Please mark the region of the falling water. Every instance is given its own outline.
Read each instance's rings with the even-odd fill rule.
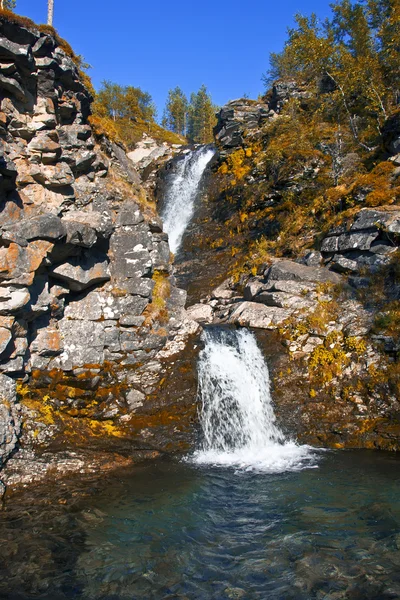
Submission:
[[[248,470],[252,469],[270,472],[281,472],[287,470],[297,470],[313,464],[316,454],[307,446],[300,446],[292,441],[288,441],[277,425],[271,401],[269,374],[267,365],[252,333],[245,329],[237,330],[211,330],[203,332],[205,346],[200,355],[198,368],[199,376],[200,421],[203,432],[203,444],[201,450],[195,453],[194,459],[196,463],[234,466]]]
[[[161,215],[164,225],[164,230],[169,236],[169,241],[171,252],[176,253],[180,246],[183,235],[194,213],[195,203],[196,197],[198,193],[200,181],[207,166],[216,151],[208,146],[203,146],[189,153],[181,160],[177,164],[176,172],[164,199],[164,209]]]

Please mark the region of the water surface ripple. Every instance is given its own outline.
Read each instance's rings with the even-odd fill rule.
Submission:
[[[278,474],[247,472],[165,461],[156,462],[82,488],[79,496],[75,483],[55,497],[54,493],[26,496],[24,501],[16,499],[0,514],[0,597],[12,600],[33,599],[59,600],[76,598],[86,600],[205,599],[300,600],[323,599],[377,600],[400,597],[400,494],[398,474],[399,458],[394,455],[365,451],[325,452],[319,463],[319,468]]]

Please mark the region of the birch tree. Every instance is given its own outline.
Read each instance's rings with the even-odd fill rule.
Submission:
[[[51,26],[53,26],[53,22],[54,6],[54,0],[48,0],[48,5],[47,20],[47,24]]]

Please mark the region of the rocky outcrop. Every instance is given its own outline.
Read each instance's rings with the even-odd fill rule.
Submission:
[[[375,209],[364,208],[359,211],[353,221],[329,232],[321,244],[321,252],[324,259],[332,270],[353,275],[358,275],[362,272],[368,271],[369,273],[378,271],[381,267],[389,263],[393,254],[397,250],[400,240],[400,209],[395,206],[388,206]],[[358,278],[352,277],[351,282],[356,286],[361,283]]]
[[[15,446],[18,435],[20,446],[28,452],[85,447],[92,443],[106,451],[129,452],[149,445],[145,416],[150,414],[154,422],[162,411],[165,427],[179,431],[179,417],[167,421],[168,403],[157,408],[145,399],[158,390],[167,370],[169,356],[179,354],[188,337],[197,330],[184,313],[185,293],[175,287],[171,269],[168,239],[141,184],[140,176],[122,148],[103,138],[98,144],[88,121],[91,99],[74,61],[51,35],[0,20],[1,89],[0,126],[0,373],[6,383],[0,421],[0,461],[4,461]],[[15,408],[15,385],[10,378],[16,380],[21,409],[18,414]],[[149,446],[163,449],[166,443],[154,439]],[[24,426],[20,435],[19,414]]]
[[[245,130],[251,130],[259,128],[268,118],[273,118],[275,113],[267,104],[261,103],[251,100],[240,99],[231,101],[222,108],[217,115],[218,121],[214,131],[215,137],[222,150],[222,156],[227,151],[243,144],[243,134]]]

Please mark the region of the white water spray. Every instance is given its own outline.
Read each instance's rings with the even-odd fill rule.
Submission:
[[[203,333],[205,347],[200,354],[198,367],[199,378],[200,421],[204,438],[202,449],[195,453],[194,459],[196,463],[238,467],[247,470],[257,470],[269,472],[280,472],[288,470],[298,470],[312,465],[315,455],[308,446],[300,446],[291,441],[286,441],[282,431],[278,428],[271,401],[268,367],[252,333],[245,329],[237,330],[208,330]]]
[[[201,179],[207,166],[216,151],[209,147],[201,147],[191,152],[190,152],[181,160],[177,164],[176,173],[164,199],[164,208],[161,216],[164,226],[164,230],[169,236],[169,243],[171,251],[174,253],[179,249],[185,231],[194,213],[196,196],[197,196]]]

